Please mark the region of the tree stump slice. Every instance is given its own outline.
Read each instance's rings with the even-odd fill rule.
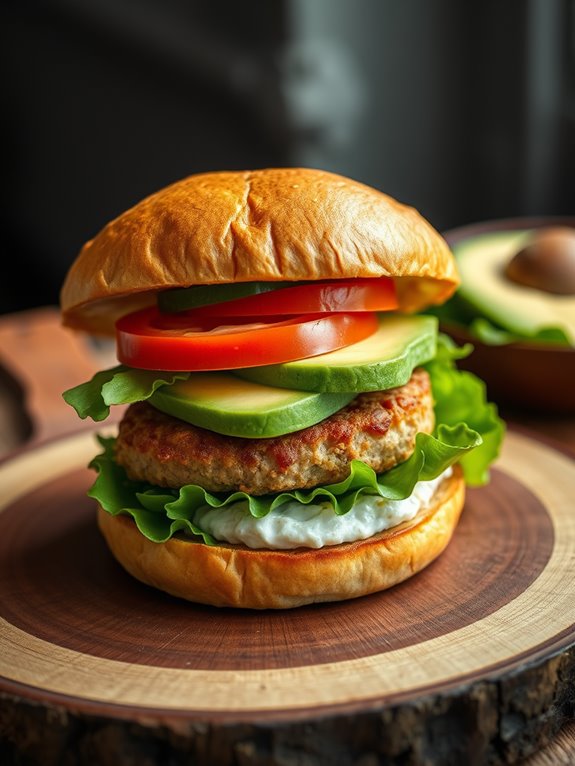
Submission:
[[[575,717],[575,461],[527,432],[510,430],[488,487],[469,490],[463,516],[450,546],[436,562],[407,582],[382,593],[345,602],[315,605],[286,611],[253,611],[209,608],[172,598],[135,581],[114,561],[96,527],[95,504],[85,495],[95,476],[86,466],[98,449],[94,433],[83,431],[21,451],[0,468],[0,763],[56,765],[145,764],[291,765],[459,764],[514,763],[552,740],[564,722]]]

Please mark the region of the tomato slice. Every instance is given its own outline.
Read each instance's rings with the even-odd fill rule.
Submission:
[[[127,314],[116,322],[116,344],[118,361],[134,368],[171,371],[198,371],[234,369],[280,363],[322,354],[362,340],[375,332],[378,325],[376,314],[366,312],[317,315],[309,314],[284,318],[256,317],[244,318],[224,325],[216,319],[196,316],[195,312],[186,312],[185,316],[162,314],[154,307]]]
[[[357,312],[394,310],[398,308],[397,296],[393,279],[384,277],[378,278],[363,278],[313,282],[280,288],[222,302],[218,302],[192,309],[195,316],[212,317],[269,316],[332,312]],[[162,310],[169,305],[169,292],[163,294]],[[179,305],[184,302],[180,295]],[[186,292],[181,289],[178,294]]]

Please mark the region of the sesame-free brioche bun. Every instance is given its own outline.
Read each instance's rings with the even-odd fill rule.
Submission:
[[[59,296],[64,325],[94,333],[113,334],[115,320],[121,315],[154,302],[156,292],[169,288],[251,281],[295,281],[388,276],[395,277],[402,311],[411,312],[444,302],[459,284],[454,259],[445,241],[417,211],[372,188],[339,175],[315,169],[283,168],[238,172],[217,172],[193,175],[150,195],[104,227],[92,240],[86,243],[70,268]]]
[[[408,579],[436,559],[448,544],[456,527],[464,504],[465,484],[460,467],[456,466],[452,474],[438,485],[432,506],[413,519],[362,541],[315,549],[277,550],[251,549],[242,545],[222,544],[211,546],[182,537],[175,537],[162,544],[152,542],[139,532],[133,520],[127,515],[113,516],[99,508],[99,526],[113,555],[126,571],[141,582],[180,598],[213,606],[261,609],[285,609],[318,602],[345,600],[381,591]]]

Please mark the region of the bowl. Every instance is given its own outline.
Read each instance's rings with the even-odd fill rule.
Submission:
[[[518,342],[502,345],[488,345],[473,337],[462,328],[442,323],[440,329],[454,339],[458,344],[471,343],[475,349],[468,357],[458,362],[460,368],[473,372],[485,382],[489,398],[499,404],[530,412],[570,415],[575,414],[575,348],[530,342]],[[575,217],[548,216],[544,217],[520,217],[475,223],[445,231],[443,235],[448,243],[452,247],[471,237],[489,233],[523,229],[532,229],[553,226],[569,226],[575,228]]]

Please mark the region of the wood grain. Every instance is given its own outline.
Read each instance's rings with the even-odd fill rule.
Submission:
[[[41,719],[56,711],[71,731],[114,730],[114,747],[134,747],[134,725],[137,741],[176,760],[193,751],[197,763],[245,762],[278,764],[284,743],[298,741],[309,763],[354,763],[354,754],[372,746],[378,757],[391,757],[403,741],[414,764],[443,725],[448,728],[450,753],[512,763],[549,739],[569,714],[570,687],[575,681],[575,560],[575,520],[570,508],[575,484],[575,465],[567,457],[522,434],[511,433],[489,488],[470,492],[460,527],[445,555],[417,577],[388,592],[341,604],[309,607],[278,614],[220,610],[181,603],[132,581],[109,557],[95,529],[94,511],[84,493],[91,477],[84,467],[94,447],[91,433],[83,433],[24,453],[0,468],[0,480],[7,493],[0,517],[0,669],[4,724],[15,742],[18,722],[32,711]],[[482,763],[486,760],[441,760],[435,749],[426,763]],[[330,737],[342,747],[340,761],[328,761]],[[323,760],[310,760],[320,746]]]
[[[89,379],[96,371],[116,364],[113,342],[99,341],[63,328],[58,311],[55,307],[46,307],[0,317],[0,456],[9,453],[23,443],[36,444],[56,435],[93,427],[91,421],[81,421],[70,406],[63,401],[62,391]],[[112,420],[117,420],[125,408],[119,407],[112,414]]]
[[[0,544],[0,580],[3,584],[2,616],[12,625],[47,642],[104,658],[158,667],[210,670],[242,670],[307,666],[380,654],[427,641],[484,618],[520,594],[540,575],[552,552],[554,539],[552,522],[539,500],[506,474],[497,471],[487,492],[470,492],[466,513],[456,533],[456,542],[425,572],[386,593],[347,604],[326,604],[298,610],[292,615],[284,611],[261,614],[250,611],[193,606],[140,584],[116,566],[95,527],[93,502],[84,495],[94,477],[82,471],[64,475],[19,499],[2,513]]]

